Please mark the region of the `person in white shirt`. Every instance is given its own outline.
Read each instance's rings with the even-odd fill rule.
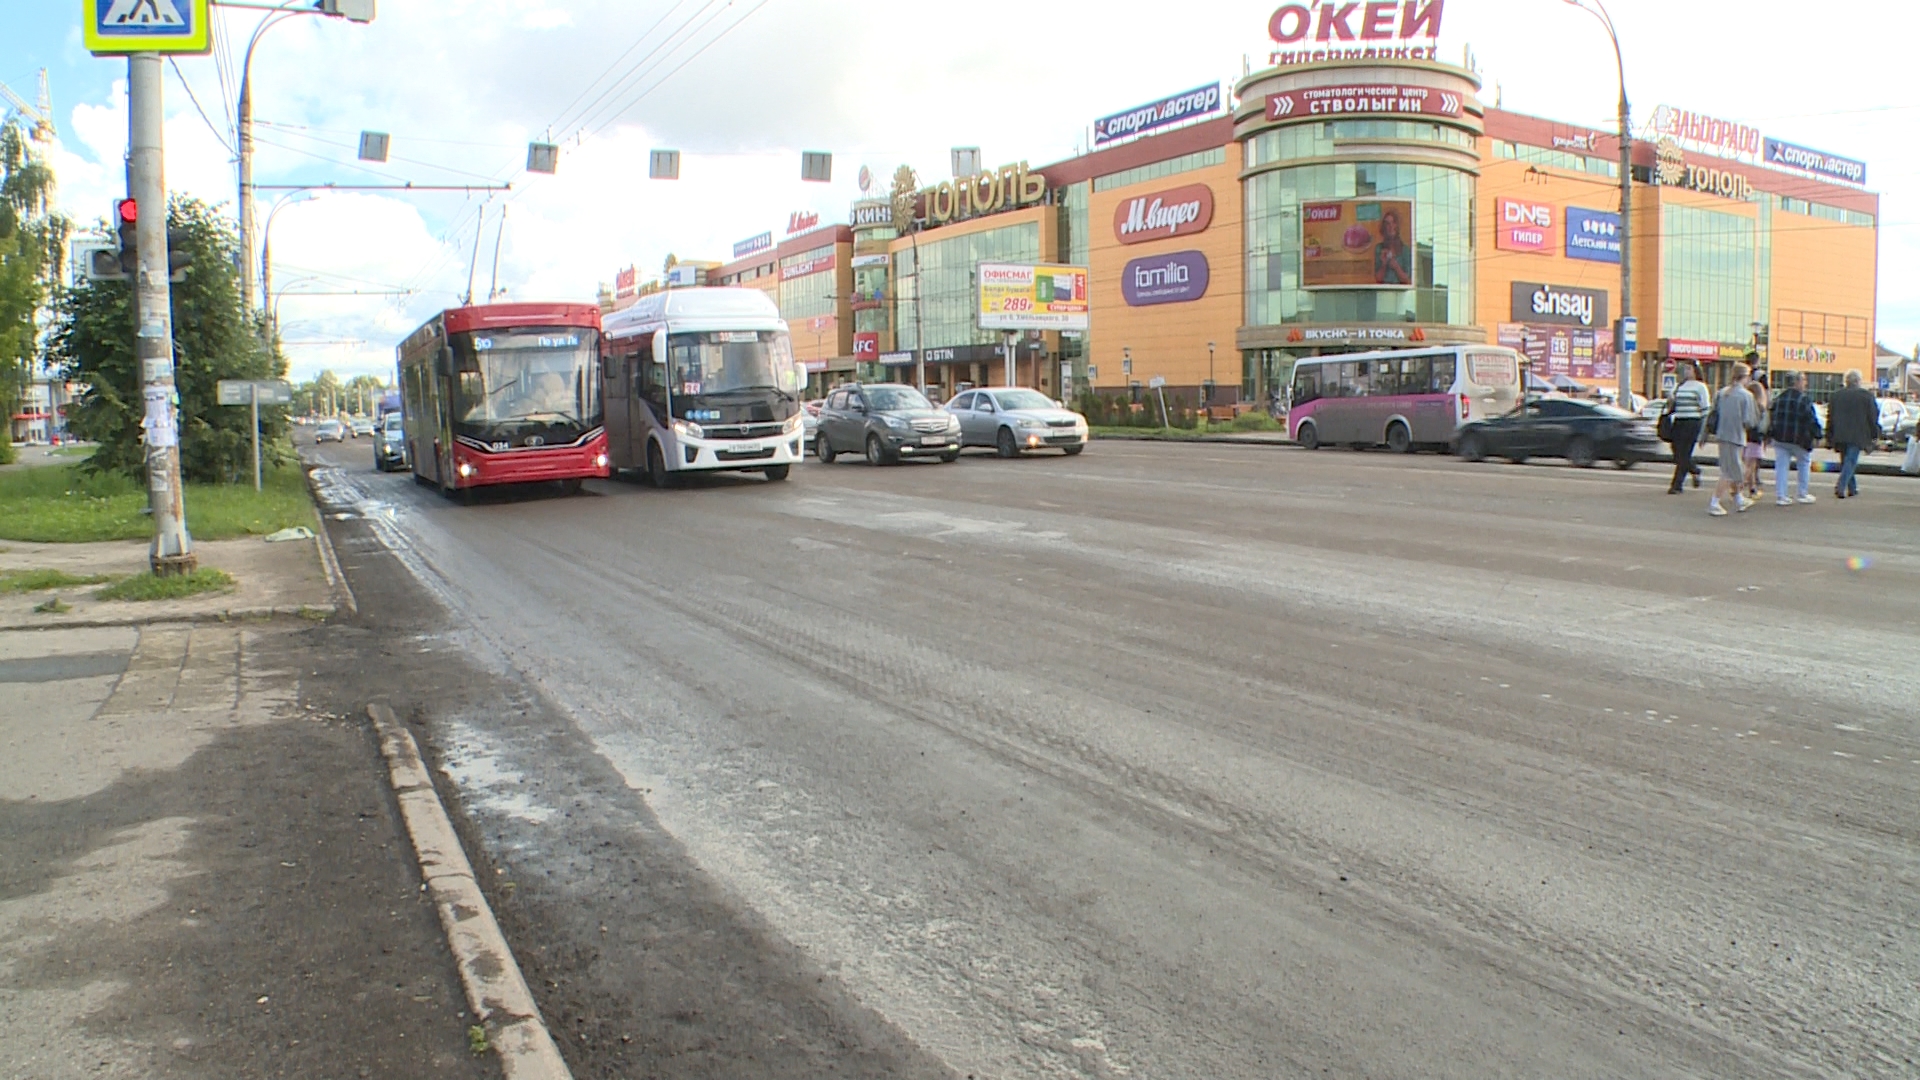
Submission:
[[[1729,513],[1722,504],[1723,497],[1732,496],[1737,512],[1746,512],[1756,503],[1745,496],[1745,452],[1749,440],[1757,436],[1759,414],[1754,398],[1747,388],[1751,373],[1745,362],[1734,365],[1732,382],[1718,394],[1714,411],[1714,437],[1718,440],[1720,477],[1708,509],[1712,516],[1725,516]]]

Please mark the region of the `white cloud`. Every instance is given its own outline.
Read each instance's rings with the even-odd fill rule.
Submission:
[[[489,204],[477,290],[486,292],[499,206],[510,206],[499,277],[512,298],[584,299],[629,262],[651,273],[670,251],[684,258],[726,258],[734,240],[783,224],[794,209],[842,221],[862,163],[884,180],[904,161],[931,179],[946,174],[948,146],[981,144],[988,162],[1049,162],[1074,153],[1093,117],[1208,81],[1264,65],[1272,0],[1055,2],[980,18],[967,6],[800,0],[495,0],[444,0],[431,4],[388,3],[368,27],[309,17],[288,20],[261,40],[255,74],[261,182],[453,183],[513,178],[514,192]],[[1846,9],[1860,21],[1806,19],[1803,5],[1759,1],[1742,6],[1614,0],[1637,117],[1663,101],[1758,125],[1771,134],[1869,161],[1870,179],[1883,192],[1882,335],[1891,344],[1920,339],[1920,148],[1888,134],[1913,125],[1899,36],[1857,33],[1860,26],[1905,10],[1890,0],[1862,0]],[[413,297],[287,300],[314,337],[367,342],[295,354],[301,373],[321,361],[352,370],[390,371],[395,341],[465,291],[481,195],[376,193],[287,210],[274,232],[283,262],[376,286],[416,288]],[[1561,3],[1449,3],[1442,55],[1455,60],[1469,40],[1508,107],[1608,129],[1616,96],[1612,50],[1595,20]],[[119,96],[76,109],[70,129],[80,144],[59,160],[69,202],[90,219],[118,191],[125,104]],[[169,75],[169,175],[178,187],[217,200],[231,200],[231,164]],[[667,13],[668,29],[696,11],[719,17],[596,104],[605,83],[590,83]],[[519,177],[527,140],[552,136],[564,145],[558,176]],[[836,182],[812,186],[797,179],[801,149],[833,150]],[[353,160],[360,129],[391,132],[393,161],[372,167]],[[679,182],[647,181],[646,152],[656,146],[684,151]],[[204,106],[221,108],[213,59],[181,61]],[[643,98],[638,95],[747,12],[751,17]],[[237,52],[256,16],[223,12]],[[663,30],[624,59],[615,76],[647,57]]]

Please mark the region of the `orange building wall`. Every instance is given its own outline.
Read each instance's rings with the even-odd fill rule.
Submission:
[[[1875,339],[1876,229],[1844,224],[1799,214],[1775,212],[1772,217],[1773,288],[1771,309],[1766,317],[1772,328],[1768,365],[1774,370],[1837,374],[1857,369],[1871,387],[1875,373],[1873,345]],[[1836,353],[1833,361],[1786,359],[1785,348],[1803,343],[1786,340],[1793,336],[1781,314],[1783,310],[1808,311],[1866,319],[1865,339],[1857,345],[1814,345]]]
[[[1146,386],[1154,375],[1164,377],[1171,387],[1199,387],[1209,376],[1207,342],[1215,342],[1214,375],[1217,401],[1229,399],[1241,383],[1242,361],[1235,344],[1236,330],[1244,321],[1244,233],[1237,151],[1222,165],[1162,177],[1121,188],[1089,193],[1088,222],[1092,328],[1088,360],[1098,371],[1092,385],[1100,389],[1126,388],[1130,378],[1123,373],[1123,348],[1132,350],[1133,379]],[[1114,215],[1125,201],[1202,183],[1211,190],[1215,205],[1212,223],[1204,232],[1131,244],[1122,243],[1116,234]],[[1185,251],[1201,251],[1208,261],[1210,280],[1206,296],[1192,302],[1129,307],[1123,298],[1122,282],[1126,266],[1133,259]]]
[[[1567,258],[1564,253],[1567,206],[1596,211],[1618,212],[1618,186],[1602,177],[1542,168],[1530,173],[1528,163],[1505,160],[1485,161],[1478,189],[1475,244],[1477,261],[1476,322],[1487,331],[1489,341],[1495,340],[1499,324],[1514,321],[1511,310],[1511,284],[1520,281],[1602,291],[1608,295],[1608,320],[1619,316],[1620,264]],[[1553,206],[1556,215],[1548,253],[1507,250],[1495,247],[1500,224],[1499,202],[1501,198]]]

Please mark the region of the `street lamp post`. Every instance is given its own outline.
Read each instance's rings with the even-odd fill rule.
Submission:
[[[374,17],[374,4],[369,0],[354,3],[337,0],[322,0],[321,4],[304,7],[294,6],[311,0],[288,0],[276,6],[230,2],[222,2],[220,6],[267,11],[271,13],[255,28],[244,55],[237,104],[239,219],[243,301],[250,312],[253,307],[255,285],[253,259],[254,211],[252,197],[253,119],[250,74],[255,49],[266,31],[297,14],[320,14],[360,23],[370,23]]]
[[[1600,21],[1607,31],[1615,52],[1619,87],[1618,112],[1620,155],[1620,216],[1619,237],[1621,248],[1621,295],[1615,333],[1619,404],[1623,408],[1632,408],[1631,375],[1633,356],[1621,354],[1618,346],[1624,340],[1621,329],[1632,314],[1632,250],[1630,242],[1632,195],[1632,134],[1629,103],[1625,85],[1622,52],[1614,23],[1601,0],[1563,0],[1563,2],[1586,11]]]
[[[273,292],[271,256],[271,228],[279,212],[291,205],[314,201],[319,197],[297,198],[303,192],[294,192],[277,203],[270,211],[262,231],[262,240],[260,266],[262,293],[265,303],[263,314],[269,317],[262,329],[263,336],[270,342],[277,329],[277,312]]]
[[[1216,345],[1215,341],[1209,341],[1207,345],[1209,360],[1209,372],[1206,391],[1206,404],[1209,409],[1212,405],[1212,398],[1216,384],[1215,371],[1215,353]]]

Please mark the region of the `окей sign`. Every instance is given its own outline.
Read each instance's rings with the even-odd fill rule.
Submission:
[[[1411,85],[1349,85],[1307,88],[1269,94],[1266,114],[1269,121],[1348,115],[1410,114],[1457,117],[1463,113],[1463,100],[1458,93]]]
[[[1436,41],[1440,33],[1444,0],[1373,0],[1369,2],[1323,2],[1316,7],[1305,3],[1287,3],[1277,9],[1269,19],[1269,35],[1278,45],[1303,47],[1273,52],[1271,60],[1275,65],[1338,59],[1398,58],[1437,59]],[[1408,44],[1422,38],[1426,45]]]
[[[1210,188],[1202,184],[1195,184],[1153,194],[1122,200],[1115,209],[1114,224],[1116,237],[1122,244],[1133,244],[1203,232],[1210,226],[1215,204]]]

